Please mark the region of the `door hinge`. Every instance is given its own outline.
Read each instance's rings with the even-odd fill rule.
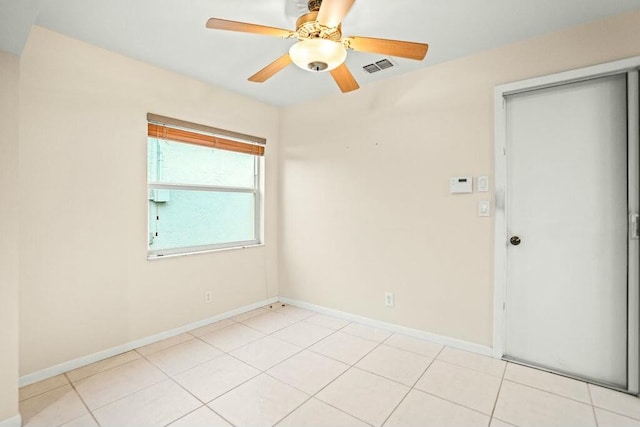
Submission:
[[[636,240],[640,239],[640,214],[635,213],[637,214],[631,214],[629,223],[630,225],[630,229],[629,231],[631,240]]]

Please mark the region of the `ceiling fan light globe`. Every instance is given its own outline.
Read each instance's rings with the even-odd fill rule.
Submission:
[[[320,72],[330,71],[340,66],[345,61],[347,54],[346,50],[342,43],[324,39],[318,38],[314,39],[308,39],[299,41],[290,48],[289,54],[293,62],[299,67],[307,71]],[[314,66],[314,64],[326,64],[326,67],[322,67]]]

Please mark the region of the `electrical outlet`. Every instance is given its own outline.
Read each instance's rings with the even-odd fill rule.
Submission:
[[[393,307],[394,305],[394,294],[390,292],[386,292],[384,296],[384,303],[386,307]]]
[[[210,291],[206,291],[204,296],[205,302],[206,303],[211,303],[212,301],[212,292]]]

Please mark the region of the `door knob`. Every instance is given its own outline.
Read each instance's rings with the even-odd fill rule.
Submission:
[[[517,246],[521,243],[521,239],[517,236],[512,236],[510,239],[510,243],[515,246]]]

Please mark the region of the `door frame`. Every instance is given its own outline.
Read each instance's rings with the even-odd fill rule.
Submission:
[[[494,239],[494,305],[493,334],[493,357],[503,358],[506,333],[506,325],[504,313],[506,302],[507,278],[507,214],[506,210],[508,194],[507,169],[506,96],[519,93],[628,72],[640,69],[640,55],[631,58],[519,81],[499,85],[494,88],[494,163],[495,196]],[[638,283],[629,283],[629,310],[639,315],[630,317],[629,328],[629,359],[638,361],[638,350],[640,338],[640,315]],[[640,366],[636,363],[628,363],[628,391],[637,394],[640,386]],[[629,115],[638,117],[637,107],[630,108]],[[635,132],[637,140],[637,128],[632,125],[628,127],[630,135]],[[639,84],[636,78],[635,85]]]

